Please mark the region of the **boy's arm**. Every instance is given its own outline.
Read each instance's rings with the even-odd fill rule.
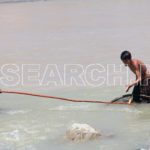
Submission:
[[[136,71],[135,72],[137,79],[137,80],[128,85],[127,86],[126,92],[128,92],[129,89],[134,85],[140,82],[141,80],[141,74],[139,69],[137,65],[136,67]]]
[[[137,80],[128,85],[127,88],[126,92],[128,92],[129,89],[134,85],[140,82],[141,80],[141,74],[139,68],[136,68],[136,72],[135,73],[137,77]],[[133,94],[130,98],[128,103],[131,104],[131,103],[133,99]]]

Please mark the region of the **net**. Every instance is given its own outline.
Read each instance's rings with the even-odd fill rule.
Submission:
[[[140,94],[142,95],[134,95],[133,98],[132,103],[150,103],[150,96],[144,95]],[[130,98],[131,98],[132,94],[127,94],[125,95],[120,96],[122,97],[118,97],[112,100],[111,102],[126,103],[128,103]]]

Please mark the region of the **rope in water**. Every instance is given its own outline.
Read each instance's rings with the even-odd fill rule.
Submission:
[[[77,100],[65,98],[51,96],[43,95],[36,94],[23,92],[9,91],[0,91],[1,93],[5,93],[20,94],[27,95],[41,97],[49,98],[62,100],[74,102],[85,102],[94,103],[98,103],[113,104],[117,104],[130,105],[135,106],[136,104],[122,103],[111,102],[99,101],[84,100]]]

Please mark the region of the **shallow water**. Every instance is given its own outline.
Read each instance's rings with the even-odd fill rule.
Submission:
[[[16,64],[21,68],[21,64],[41,64],[41,67],[45,67],[48,64],[57,64],[61,73],[64,64],[79,64],[85,66],[92,64],[99,63],[103,65],[112,64],[120,65],[121,63],[119,56],[121,51],[125,49],[131,50],[134,56],[142,60],[148,64],[149,62],[150,21],[149,17],[150,9],[149,1],[123,1],[115,0],[109,1],[87,0],[86,2],[82,0],[61,0],[39,1],[23,3],[2,0],[0,4],[0,53],[1,51],[0,59],[1,67],[5,64]],[[75,103],[51,99],[9,94],[0,94],[0,150],[47,150],[52,149],[59,150],[76,149],[89,150],[93,149],[98,150],[135,150],[139,148],[148,148],[150,144],[150,117],[149,104],[139,104],[136,106],[116,105],[112,105],[88,103]],[[124,85],[109,86],[105,83],[97,87],[93,87],[89,85],[81,86],[76,86],[75,83],[71,86],[49,86],[23,85],[19,84],[14,86],[7,86],[0,80],[1,88],[5,90],[15,90],[76,99],[97,100],[101,100],[108,101],[125,93],[125,89]],[[63,140],[66,130],[72,123],[87,123],[97,130],[115,135],[111,138],[103,136],[96,140],[84,143],[80,143],[76,144],[67,142]],[[109,76],[113,76],[113,71]]]

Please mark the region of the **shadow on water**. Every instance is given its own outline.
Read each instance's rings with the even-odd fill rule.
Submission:
[[[0,108],[0,114],[4,114],[5,110],[4,108]]]
[[[14,3],[18,3],[31,2],[37,2],[44,1],[42,2],[46,1],[50,1],[48,0],[1,0],[0,3],[1,4],[7,4]]]
[[[7,114],[8,116],[8,112],[14,110],[10,108],[0,108],[0,115],[1,115]]]

